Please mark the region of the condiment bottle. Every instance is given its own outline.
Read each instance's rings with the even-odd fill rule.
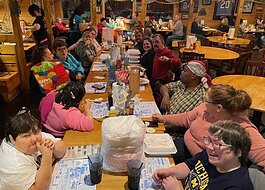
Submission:
[[[131,67],[130,75],[129,80],[129,90],[131,93],[131,97],[133,97],[137,94],[139,94],[140,84],[140,71],[139,67]]]
[[[109,112],[109,117],[117,117],[118,116],[118,112],[114,106],[111,106]]]

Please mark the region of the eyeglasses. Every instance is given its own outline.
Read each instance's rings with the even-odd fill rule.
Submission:
[[[60,47],[62,48],[57,48],[57,51],[63,52],[61,51],[66,51],[68,49],[65,47]]]
[[[222,144],[216,141],[212,140],[208,137],[204,136],[203,139],[205,145],[209,145],[211,143],[213,147],[213,148],[217,150],[217,149],[221,149],[219,148],[223,146],[226,147],[232,147],[232,145],[226,144]]]

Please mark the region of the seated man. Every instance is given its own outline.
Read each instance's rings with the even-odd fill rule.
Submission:
[[[178,15],[177,14],[174,18],[173,31],[172,35],[170,37],[169,35],[166,41],[166,46],[169,47],[171,46],[172,42],[172,40],[176,39],[177,40],[182,40],[184,36],[182,35],[184,35],[183,32],[183,26],[181,20],[180,20]]]
[[[187,63],[184,67],[182,72],[180,76],[180,80],[178,81],[169,83],[161,86],[160,91],[162,97],[161,108],[171,114],[181,113],[186,112],[191,110],[197,106],[204,101],[204,97],[208,88],[212,84],[209,76],[206,72],[206,67],[204,63],[200,61],[192,60]]]
[[[143,55],[145,51],[143,47],[143,33],[141,32],[139,32],[135,34],[135,41],[134,48],[138,49],[140,52],[142,57],[142,55]]]
[[[204,38],[203,33],[203,29],[200,25],[201,20],[197,17],[195,17],[193,22],[192,23],[191,29],[191,33],[196,35],[197,38]]]
[[[100,44],[102,41],[102,33],[104,26],[105,28],[107,23],[106,18],[101,18],[100,21],[101,22],[97,24],[97,28],[98,32],[96,39]]]
[[[84,74],[84,68],[82,67],[82,63],[77,61],[72,55],[68,52],[67,47],[65,42],[61,40],[55,40],[53,46],[53,47],[55,54],[55,58],[62,62],[65,68],[65,69],[69,71],[69,76],[72,82],[73,81],[80,80],[83,78]]]
[[[230,27],[229,27],[228,23],[228,19],[225,17],[223,18],[222,18],[220,26],[217,28],[218,30],[223,32],[228,33]]]
[[[27,189],[31,190],[38,189],[49,189],[53,170],[52,165],[54,160],[62,158],[64,155],[66,150],[63,142],[49,134],[41,132],[41,123],[24,108],[24,110],[22,110],[8,121],[6,131],[6,136],[1,145],[0,150],[0,189],[6,190],[9,189]]]
[[[193,60],[188,62],[184,67],[182,72],[180,76],[180,80],[178,81],[169,83],[161,86],[160,90],[161,96],[162,94],[162,99],[160,107],[162,111],[166,111],[167,113],[172,114],[182,113],[190,111],[204,101],[205,94],[208,88],[211,84],[211,80],[209,76],[206,72],[206,67],[204,63],[200,61]],[[185,132],[185,128],[176,127],[170,124],[166,124],[166,130],[173,138],[178,137]]]

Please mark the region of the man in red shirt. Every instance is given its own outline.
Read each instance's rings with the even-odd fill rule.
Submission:
[[[174,68],[180,67],[181,62],[180,61],[174,54],[171,50],[166,47],[165,44],[163,37],[159,34],[155,34],[152,38],[153,46],[154,50],[156,53],[154,57],[153,63],[152,82],[153,84],[159,82],[163,84],[165,84],[173,80],[174,78]]]

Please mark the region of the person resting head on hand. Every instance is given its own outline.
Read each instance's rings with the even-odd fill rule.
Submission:
[[[157,169],[153,175],[155,182],[162,185],[165,190],[176,190],[180,189],[178,179],[186,179],[184,189],[200,189],[219,190],[228,189],[249,190],[253,190],[253,186],[248,173],[248,169],[244,166],[246,162],[251,144],[251,140],[249,135],[238,123],[227,120],[222,120],[212,124],[208,131],[208,135],[203,138],[206,150],[204,150],[193,157],[179,164],[166,169]]]
[[[48,189],[51,181],[52,173],[52,166],[55,159],[59,159],[64,156],[66,149],[64,143],[59,139],[54,137],[50,134],[41,132],[41,123],[31,114],[27,108],[23,108],[18,114],[9,119],[6,126],[6,135],[0,147],[0,189],[27,189],[31,190],[36,189]],[[37,159],[41,157],[41,160]]]

